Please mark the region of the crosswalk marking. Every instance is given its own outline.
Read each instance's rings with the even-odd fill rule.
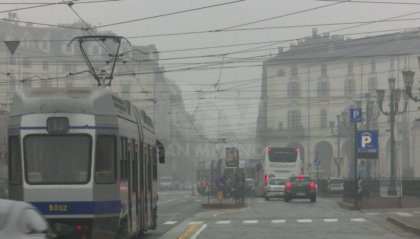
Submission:
[[[162,224],[166,225],[172,225],[177,223],[177,221],[167,221]]]
[[[271,220],[271,223],[276,224],[280,223],[284,223],[287,221],[284,219],[280,219],[276,220]]]
[[[254,224],[258,223],[258,220],[244,220],[243,223],[246,224]]]
[[[325,217],[324,222],[338,222],[338,219],[336,218],[326,218]]]
[[[197,224],[201,224],[204,222],[202,221],[193,221],[188,224],[190,225]]]
[[[216,224],[229,224],[232,222],[229,220],[220,220],[222,221],[217,221]]]
[[[350,221],[353,222],[364,222],[367,221],[363,218],[351,218]]]
[[[297,219],[297,222],[300,223],[308,223],[312,222],[312,219]]]
[[[406,217],[412,217],[413,215],[413,214],[406,212],[396,212],[395,214],[399,216]]]

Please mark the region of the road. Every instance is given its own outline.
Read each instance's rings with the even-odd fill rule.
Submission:
[[[199,196],[192,196],[191,191],[159,191],[158,214],[158,225],[156,230],[147,232],[142,236],[138,239],[155,239],[161,237],[162,235],[170,230],[181,222],[194,215],[201,211],[201,201]]]
[[[270,238],[274,238],[297,239],[301,238],[322,239],[345,239],[349,238],[356,239],[379,239],[417,238],[414,234],[405,231],[387,222],[385,214],[378,212],[373,213],[357,211],[351,211],[337,206],[336,199],[318,198],[317,203],[311,203],[307,200],[294,200],[290,203],[286,203],[281,200],[266,201],[259,198],[249,199],[249,207],[242,209],[216,210],[203,210],[190,217],[186,220],[181,222],[178,217],[175,227],[160,238],[176,238],[192,224],[199,224],[198,230],[192,238],[207,239],[213,238],[224,239],[241,238],[239,239]],[[190,206],[196,208],[197,204],[187,204],[186,209]]]

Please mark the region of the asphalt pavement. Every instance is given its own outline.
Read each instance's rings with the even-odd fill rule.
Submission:
[[[155,239],[160,237],[164,234],[178,225],[183,221],[201,211],[201,197],[192,195],[191,191],[184,191],[179,190],[175,191],[161,191],[159,192],[157,229],[156,230],[148,231],[138,239]]]
[[[184,221],[176,220],[175,226],[162,235],[162,239],[172,239],[184,235],[186,231],[194,230],[190,237],[184,238],[198,239],[231,239],[238,238],[243,239],[266,238],[305,239],[309,238],[314,239],[345,239],[349,238],[356,239],[381,239],[418,238],[415,234],[405,230],[387,221],[386,212],[378,212],[354,211],[342,208],[337,205],[337,199],[325,198],[318,197],[317,203],[311,203],[307,200],[294,200],[289,203],[279,200],[266,201],[260,198],[248,199],[248,207],[240,209],[234,209],[200,210],[192,216],[188,217]],[[190,225],[199,225],[194,228]]]

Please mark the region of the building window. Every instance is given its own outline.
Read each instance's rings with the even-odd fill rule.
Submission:
[[[281,77],[285,76],[285,73],[283,69],[278,69],[277,72],[277,76]]]
[[[375,60],[372,60],[371,63],[371,73],[375,73],[376,71],[376,64]]]
[[[93,46],[92,49],[92,55],[96,56],[99,55],[99,50],[97,46]]]
[[[353,63],[351,60],[349,63],[348,61],[348,75],[353,75],[354,74],[354,70]]]
[[[49,70],[49,65],[48,61],[43,61],[43,70],[45,71]]]
[[[356,87],[356,82],[354,78],[349,78],[345,80],[344,88],[344,92],[345,96],[354,96]]]
[[[291,129],[300,129],[302,128],[301,119],[301,112],[298,110],[290,110],[292,111],[288,111],[288,128]]]
[[[329,82],[327,81],[320,81],[319,83],[318,81],[317,88],[317,96],[320,97],[328,97],[329,95]]]
[[[390,63],[390,70],[394,70],[395,68],[395,62],[394,58],[391,58]]]
[[[321,75],[327,75],[327,64],[326,63],[322,63],[321,66]]]
[[[370,92],[374,92],[377,88],[377,78],[375,77],[370,77],[368,80],[368,89]]]
[[[297,77],[298,73],[298,66],[296,65],[292,65],[291,68],[291,76],[296,77]]]
[[[300,83],[295,81],[291,82],[289,82],[288,85],[288,97],[300,97]]]
[[[47,51],[49,48],[49,42],[45,40],[43,41],[42,42],[42,46],[43,50]]]
[[[327,128],[327,109],[321,109],[320,112],[320,128],[323,129]]]
[[[63,69],[63,73],[69,73],[73,72],[73,71],[75,67],[71,64],[63,64],[63,68],[61,69]]]
[[[31,60],[28,58],[24,58],[23,61],[22,65],[27,68],[31,67]]]

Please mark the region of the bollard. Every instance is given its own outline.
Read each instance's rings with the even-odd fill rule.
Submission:
[[[217,191],[216,193],[216,197],[220,205],[221,204],[222,204],[223,199],[224,195],[223,196],[223,191]]]

